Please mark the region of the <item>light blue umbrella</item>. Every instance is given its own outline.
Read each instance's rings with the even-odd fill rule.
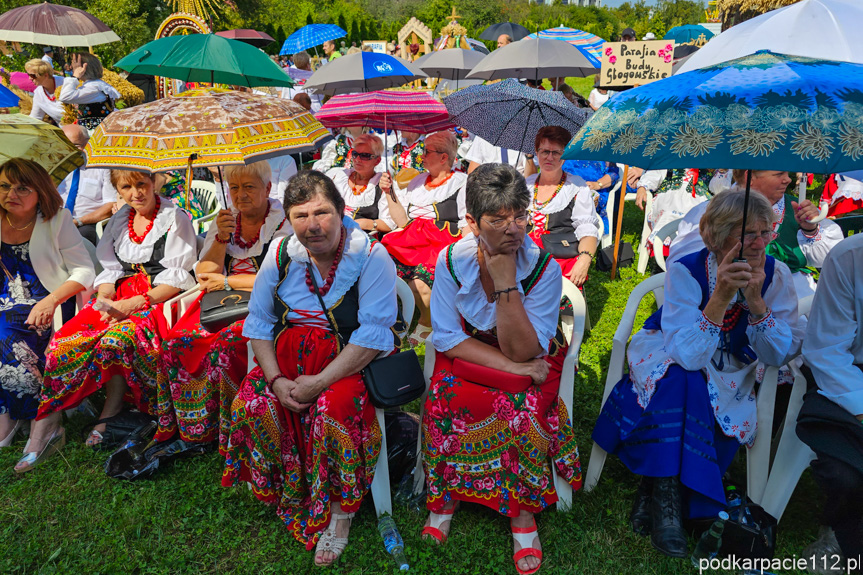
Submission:
[[[309,24],[293,32],[284,42],[279,55],[289,55],[297,53],[322,44],[327,41],[347,37],[347,32],[338,26],[329,24]]]
[[[584,31],[572,28],[560,26],[529,35],[528,37],[533,38],[537,37],[564,41],[569,43],[580,50],[596,68],[601,68],[601,59],[602,47],[606,40],[594,34]]]
[[[713,32],[701,25],[683,25],[674,27],[664,35],[663,39],[672,40],[679,44],[688,43],[698,39],[703,35],[706,41],[710,39],[714,36]]]
[[[569,144],[564,159],[599,160],[617,162],[649,169],[678,168],[726,168],[834,173],[863,168],[863,65],[783,55],[762,51],[755,54],[657,81],[617,94],[598,110]]]

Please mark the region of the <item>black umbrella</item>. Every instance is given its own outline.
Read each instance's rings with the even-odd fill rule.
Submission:
[[[479,38],[485,40],[496,41],[500,35],[505,34],[511,37],[513,41],[518,41],[528,36],[531,32],[523,26],[509,22],[501,22],[488,27],[480,34]]]

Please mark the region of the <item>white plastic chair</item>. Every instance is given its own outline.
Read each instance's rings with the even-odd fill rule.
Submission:
[[[96,223],[95,225],[95,229],[97,237],[97,238],[101,239],[104,229],[105,226],[109,220],[107,219]]]
[[[375,472],[375,476],[370,489],[375,506],[376,514],[379,518],[384,513],[392,515],[391,483],[389,475],[385,420],[385,409],[375,408],[376,415],[381,431],[381,448]],[[415,304],[413,293],[409,286],[401,279],[397,278],[396,284],[399,303],[406,327],[413,315]],[[398,334],[402,337],[407,336],[406,332]]]
[[[681,219],[677,219],[666,224],[655,234],[653,241],[654,258],[660,268],[664,271],[666,271],[666,263],[663,250],[665,240],[668,238],[674,239],[677,235],[679,226]]]
[[[795,378],[777,451],[769,474],[761,504],[764,509],[779,521],[803,472],[816,457],[815,453],[799,439],[796,433],[796,424],[798,415],[803,403],[803,399],[807,386],[805,378],[796,367],[791,367]],[[808,316],[814,296],[809,296],[799,301],[798,312],[800,316]]]
[[[177,295],[163,303],[163,313],[165,317],[167,326],[169,329],[173,327],[174,321],[174,315],[172,309],[176,303],[177,309],[176,319],[179,319],[186,313],[189,307],[194,301],[201,289],[200,284]]]
[[[190,193],[198,197],[205,212],[204,216],[192,220],[196,234],[208,231],[209,227],[220,211],[221,207],[217,194],[217,187],[215,183],[201,180],[193,180],[190,190]]]
[[[572,305],[574,322],[572,332],[569,337],[569,346],[562,370],[559,392],[559,397],[564,403],[571,418],[573,413],[574,381],[578,364],[578,358],[583,336],[585,312],[585,303],[581,293],[568,279],[563,278],[563,295],[569,299]],[[431,343],[428,339],[425,345],[425,352],[424,373],[426,381],[426,391],[421,398],[420,409],[420,421],[422,421],[424,410],[424,406],[430,383],[430,379],[434,372],[435,351]],[[553,477],[559,500],[557,508],[560,512],[571,508],[572,494],[571,486],[562,478],[558,477],[556,469],[552,466]],[[417,438],[417,463],[414,472],[414,493],[419,494],[422,490],[425,480],[425,476],[422,461],[422,431]]]
[[[653,196],[651,193],[647,193],[647,197],[645,202],[643,224],[637,251],[638,255],[638,261],[637,270],[639,274],[645,274],[648,265],[649,257],[649,253],[647,248],[648,240],[651,230],[649,224],[648,217],[652,210]],[[629,196],[633,196],[634,201],[636,194],[627,194],[626,200],[630,200]]]

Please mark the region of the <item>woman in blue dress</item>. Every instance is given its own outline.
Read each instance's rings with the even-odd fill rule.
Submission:
[[[750,194],[743,253],[745,261],[736,261],[740,248],[744,192],[725,192],[712,200],[699,225],[706,248],[683,257],[669,266],[665,281],[665,303],[633,337],[627,352],[629,372],[613,389],[598,419],[592,436],[599,446],[618,457],[633,473],[644,476],[630,517],[635,533],[650,534],[654,548],[672,557],[687,557],[687,538],[682,526],[683,517],[711,517],[726,506],[722,477],[739,446],[753,444],[757,428],[754,377],[749,377],[758,363],[779,367],[799,352],[801,334],[797,326],[797,300],[788,266],[766,255],[766,246],[776,236],[771,229],[775,216],[769,202],[759,194]]]
[[[45,351],[52,335],[56,309],[69,299],[68,318],[74,313],[74,294],[91,288],[95,274],[87,251],[72,221],[71,213],[62,207],[62,200],[48,174],[41,166],[29,160],[13,159],[0,166],[0,447],[11,445],[17,432],[27,420],[32,420],[36,415],[45,364]],[[54,448],[62,440],[58,436]]]
[[[581,177],[587,184],[589,188],[599,194],[596,203],[596,211],[603,223],[606,234],[611,232],[610,222],[606,209],[610,190],[619,179],[619,171],[617,165],[613,163],[601,161],[575,160],[566,160],[563,164],[563,172]]]

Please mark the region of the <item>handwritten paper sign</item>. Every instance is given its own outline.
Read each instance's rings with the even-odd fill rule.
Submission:
[[[601,75],[600,84],[604,87],[617,87],[642,85],[671,76],[672,72],[674,41],[658,40],[660,41],[628,42],[608,42],[603,45]]]

